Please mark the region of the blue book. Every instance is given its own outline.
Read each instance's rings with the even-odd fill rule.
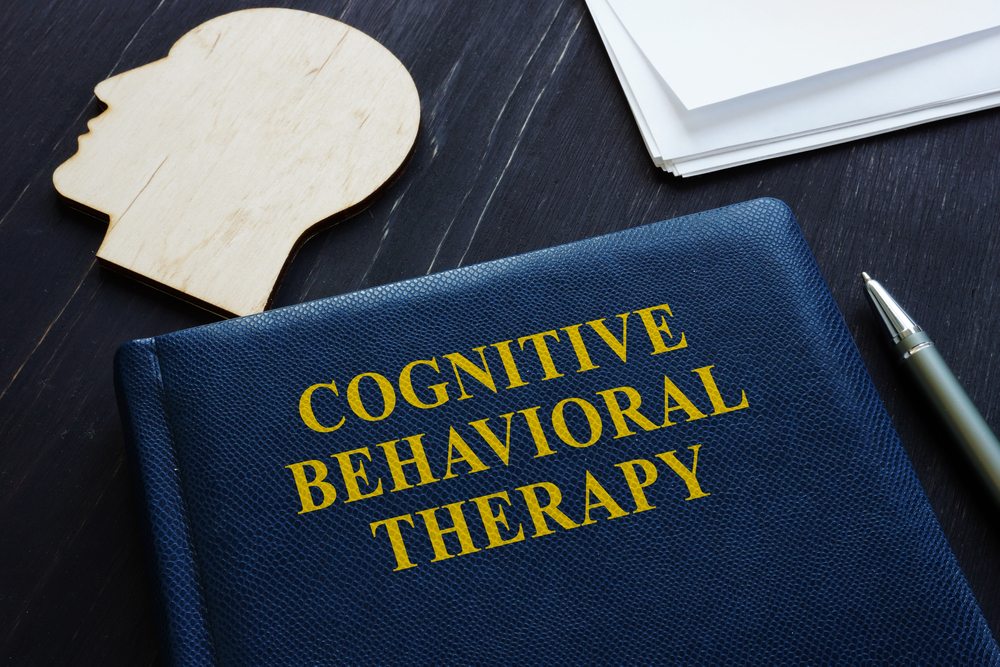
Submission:
[[[123,345],[115,362],[123,425],[138,478],[167,665],[487,664],[1000,664],[1000,655],[793,216],[778,200],[759,200],[526,254]]]

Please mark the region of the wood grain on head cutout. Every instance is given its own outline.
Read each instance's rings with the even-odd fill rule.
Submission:
[[[420,112],[417,90],[405,67],[385,48],[361,32],[331,19],[295,10],[268,8],[239,11],[210,20],[180,38],[166,58],[102,81],[94,91],[108,109],[89,123],[89,132],[80,137],[78,152],[53,173],[56,190],[70,200],[109,217],[109,229],[97,255],[103,263],[224,315],[246,315],[266,309],[287,259],[307,232],[360,210],[402,170],[416,143]]]

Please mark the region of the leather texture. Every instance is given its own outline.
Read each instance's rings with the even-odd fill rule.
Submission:
[[[164,656],[168,664],[269,665],[396,664],[874,664],[995,665],[1000,655],[790,210],[776,200],[758,200],[614,234],[124,345],[115,363],[121,411],[148,522],[149,550],[161,607]],[[621,436],[601,391],[628,386],[643,398],[638,410],[658,426],[664,421],[665,375],[707,416],[692,420],[682,408],[669,412],[673,424],[647,431],[628,420],[633,435]],[[567,397],[588,401],[599,415],[603,434],[587,448],[567,445],[553,428],[552,408]],[[395,385],[396,407],[386,419],[365,422],[350,409],[346,396],[352,377],[375,372]],[[421,511],[459,502],[476,550],[463,556],[456,532],[442,537],[451,558],[436,561]],[[331,506],[304,513],[290,464],[322,460],[339,495]],[[552,534],[538,535],[520,486],[553,483],[563,493],[559,509],[579,527],[567,529],[548,519]],[[411,458],[407,438],[418,434],[436,482],[419,485],[416,465],[403,466],[411,487],[396,491],[382,443],[398,440],[399,458]],[[523,529],[525,540],[493,548],[473,498],[506,490],[504,539]],[[599,319],[620,340],[621,314],[628,312],[625,362],[586,324],[578,329],[596,368],[584,371],[565,328]],[[383,487],[383,494],[351,503],[335,454],[368,447],[362,491]],[[670,345],[684,333],[687,347],[658,354],[636,311],[669,303]],[[417,409],[401,397],[398,375],[409,362],[435,359],[440,373],[423,364],[413,370],[415,392],[425,404],[435,398],[428,385],[447,381],[448,402],[431,409]],[[643,490],[652,510],[641,512],[619,464],[641,458],[653,463],[659,476]],[[481,367],[481,346],[497,392],[463,372],[464,401],[446,354],[458,352]],[[451,426],[489,469],[471,473],[469,461],[453,463],[454,476],[445,479]],[[403,515],[414,522],[398,524],[413,567],[400,570],[384,525],[373,534],[371,524]],[[468,424],[484,418],[502,442],[508,413],[513,413],[507,465]],[[688,500],[690,487],[658,454],[672,452],[690,470],[692,447],[700,444],[695,477],[706,495]],[[342,428],[323,433],[306,428],[298,406],[307,386],[333,381],[340,394],[319,388],[311,401],[318,423]],[[745,391],[748,407],[716,415],[698,369],[708,367],[724,402],[732,408]],[[588,473],[626,513],[612,519],[608,504],[585,512]],[[559,376],[547,380],[533,341],[519,347],[518,338],[549,331],[548,349]],[[578,441],[586,440],[589,424],[578,401],[565,408],[566,426]],[[539,454],[523,410],[535,407],[552,454]],[[496,345],[507,340],[524,385],[511,388]],[[359,383],[359,397],[375,417],[383,405],[371,376]],[[441,529],[453,526],[448,509],[436,510]]]

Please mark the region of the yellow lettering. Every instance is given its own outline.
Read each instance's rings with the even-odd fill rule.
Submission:
[[[347,394],[349,405],[357,416],[367,421],[378,421],[386,418],[391,414],[395,406],[395,392],[390,382],[384,377],[376,373],[364,373],[353,378],[349,385]],[[378,416],[372,416],[365,407],[361,399],[359,389],[360,381],[367,377],[373,379],[379,387],[383,401],[383,412]]]
[[[317,460],[313,460],[284,466],[291,470],[295,481],[302,505],[302,510],[298,514],[309,512],[325,508],[334,502],[336,498],[336,490],[330,483],[323,481],[327,477],[328,470],[324,463]],[[315,504],[310,488],[318,488],[324,497],[320,504]],[[315,475],[313,481],[307,481],[304,471],[305,465],[313,468]]]
[[[680,342],[672,346],[668,347],[663,340],[662,333],[666,333],[669,338],[673,338],[666,321],[661,314],[659,325],[655,321],[653,311],[660,310],[664,310],[669,316],[673,317],[669,307],[666,303],[659,306],[633,311],[640,316],[653,346],[653,355],[687,347],[687,343],[684,333],[682,332]]]
[[[711,495],[703,491],[696,477],[696,470],[698,458],[698,451],[701,446],[701,444],[687,448],[693,451],[693,459],[690,471],[682,464],[678,460],[674,451],[656,455],[659,458],[665,462],[686,484],[689,492],[689,497],[684,500],[690,500]]]
[[[544,332],[519,338],[518,343],[523,351],[525,343],[529,341],[533,342],[535,349],[545,374],[542,380],[547,380],[563,376],[556,369],[545,340],[547,336],[552,337],[558,342],[558,333],[554,330]]]
[[[556,451],[551,449],[547,442],[546,438],[539,419],[537,415],[540,406],[537,406],[517,412],[524,415],[532,435],[538,453],[533,457],[536,458],[556,453]]]
[[[312,408],[311,399],[313,392],[320,388],[327,388],[333,391],[334,395],[339,396],[335,383],[332,382],[328,384],[315,384],[306,389],[300,397],[299,408],[301,418],[305,424],[311,429],[318,432],[330,432],[339,429],[344,423],[347,417],[342,417],[340,421],[335,425],[331,427],[326,427],[320,424],[316,418]]]
[[[453,427],[450,427],[448,456],[446,474],[443,479],[449,479],[458,476],[451,470],[453,462],[463,461],[471,467],[469,474],[490,469],[484,464],[469,447]],[[453,450],[458,450],[462,455],[458,457],[453,457]]]
[[[534,538],[556,532],[548,527],[545,517],[547,515],[563,528],[568,530],[579,526],[568,518],[558,507],[562,499],[561,492],[558,487],[551,483],[544,482],[516,488],[522,494],[535,527]],[[549,503],[542,507],[536,495],[536,489],[542,489],[548,494]]]
[[[432,367],[436,373],[439,373],[439,368],[435,357],[430,360],[417,360],[406,365],[400,373],[399,382],[400,391],[406,401],[417,408],[428,409],[440,406],[450,399],[446,389],[448,382],[431,385],[427,388],[433,391],[436,399],[434,403],[425,403],[419,399],[413,389],[411,377],[412,370],[418,365],[426,365]]]
[[[627,324],[627,320],[629,313],[625,313],[616,316],[622,320],[622,338],[620,342],[611,334],[604,324],[605,318],[587,322],[616,354],[621,359],[623,363],[626,362]]]
[[[522,380],[514,361],[510,346],[513,340],[510,340],[492,344],[498,351],[510,384],[506,388],[508,389],[528,385],[529,383]]]
[[[417,566],[410,561],[404,544],[399,526],[401,521],[406,521],[413,527],[413,521],[411,515],[409,514],[382,521],[371,523],[370,525],[373,537],[376,537],[377,528],[384,525],[388,534],[397,562],[397,566],[393,571],[398,571]]]
[[[636,506],[634,513],[654,509],[656,507],[649,504],[642,488],[654,483],[657,478],[657,471],[653,463],[644,459],[630,461],[616,464],[622,471],[626,478]],[[635,468],[640,467],[644,472],[645,477],[644,481],[640,482]]]
[[[504,512],[502,504],[497,505],[497,514],[494,514],[489,503],[491,499],[497,498],[510,505],[508,493],[504,491],[476,498],[470,500],[476,504],[483,522],[484,527],[489,538],[489,544],[486,549],[494,548],[524,540],[523,526],[518,524],[517,536],[509,539],[503,539],[497,526],[502,523],[505,529],[511,530]]]
[[[358,482],[359,478],[369,485],[363,461],[358,458],[358,469],[354,470],[349,457],[354,454],[360,454],[370,460],[369,448],[365,447],[351,451],[330,455],[338,461],[349,497],[345,502],[351,502],[380,495],[383,493],[381,479],[378,479],[376,490],[366,494],[361,492]]]
[[[598,368],[592,361],[589,355],[579,330],[582,324],[578,324],[567,327],[563,327],[562,330],[566,331],[580,364],[580,367],[577,372],[581,372]]]
[[[639,413],[638,409],[641,405],[641,396],[633,387],[620,387],[613,389],[597,392],[605,401],[617,432],[615,439],[636,434],[629,429],[623,417],[628,416],[632,421],[646,431],[661,428]],[[622,410],[617,398],[616,393],[622,393],[629,399],[629,406]]]
[[[416,464],[421,479],[417,486],[428,484],[439,480],[433,477],[423,449],[421,439],[424,434],[419,434],[404,439],[409,443],[413,458],[406,460],[400,460],[396,447],[397,440],[376,445],[383,448],[392,475],[395,487],[391,490],[395,492],[412,487],[408,482],[402,468],[403,465]]]
[[[442,356],[451,362],[455,376],[458,382],[461,392],[459,400],[464,400],[472,397],[472,395],[467,393],[464,387],[459,371],[460,368],[489,389],[495,393],[497,391],[490,371],[487,364],[484,353],[485,346],[472,349],[479,354],[484,367],[480,368],[459,353],[446,354]]]
[[[674,425],[670,420],[670,412],[676,410],[683,409],[687,414],[689,418],[685,421],[690,421],[706,417],[667,376],[664,376],[664,386],[665,394],[664,401],[665,417],[663,427]],[[671,398],[678,404],[672,407],[669,405]]]
[[[712,365],[701,368],[695,369],[691,372],[697,373],[700,377],[707,393],[712,403],[714,411],[712,414],[716,415],[741,409],[748,408],[748,401],[744,390],[742,393],[742,399],[740,403],[732,407],[727,407],[724,402],[716,383],[711,373],[711,369],[715,365]]]
[[[511,422],[512,418],[515,413],[501,415],[506,421],[506,439],[503,445],[492,431],[486,424],[489,419],[484,419],[468,423],[473,426],[480,435],[493,450],[506,466],[509,462],[511,429]]]
[[[455,503],[443,506],[451,515],[453,527],[446,529],[440,529],[435,513],[438,508],[434,508],[417,512],[423,519],[436,557],[430,562],[435,562],[454,557],[454,555],[449,553],[443,539],[443,535],[456,532],[462,549],[458,556],[480,551],[475,547],[470,534],[460,506],[466,501]]]
[[[598,507],[602,507],[609,513],[608,520],[625,516],[629,513],[624,511],[613,499],[610,495],[596,480],[589,471],[586,471],[585,504],[585,517],[582,525],[588,525],[596,522],[596,520],[590,518],[590,510]],[[591,498],[592,494],[599,502],[591,503]]]
[[[602,432],[602,424],[599,413],[588,401],[580,398],[567,398],[556,405],[552,413],[552,421],[555,431],[566,444],[578,448],[588,447],[598,440]],[[590,438],[585,442],[578,442],[569,431],[566,424],[564,413],[565,406],[570,403],[574,403],[582,409],[587,419],[590,430]]]

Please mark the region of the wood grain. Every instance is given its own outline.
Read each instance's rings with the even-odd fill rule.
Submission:
[[[274,297],[277,306],[333,295],[763,196],[780,197],[794,210],[956,555],[994,633],[1000,632],[1000,523],[972,474],[915,395],[904,390],[861,293],[859,271],[874,274],[929,332],[993,430],[1000,430],[1000,363],[990,335],[1000,329],[1000,287],[996,258],[1000,252],[1000,111],[986,111],[848,144],[683,180],[662,173],[651,165],[603,46],[581,0],[529,2],[440,0],[367,2],[320,0],[290,4],[352,25],[384,44],[407,67],[421,95],[421,138],[407,171],[368,210],[304,243]],[[94,82],[164,57],[180,36],[216,15],[256,5],[251,2],[178,0],[43,3],[11,0],[0,7],[0,92],[6,113],[0,120],[0,286],[0,584],[0,664],[150,664],[156,662],[154,624],[111,379],[111,358],[120,342],[213,321],[212,315],[96,266],[93,258],[105,230],[59,201],[48,178],[75,150],[74,140],[100,110],[90,94]]]
[[[79,151],[53,173],[55,189],[85,211],[106,213],[110,226],[97,255],[103,264],[225,315],[247,315],[265,310],[285,263],[305,233],[356,212],[398,174],[415,146],[420,118],[419,97],[408,72],[390,52],[360,31],[323,16],[289,9],[261,8],[228,13],[194,28],[174,44],[166,58],[102,81],[94,91],[108,109],[88,123],[89,132],[79,138]]]

